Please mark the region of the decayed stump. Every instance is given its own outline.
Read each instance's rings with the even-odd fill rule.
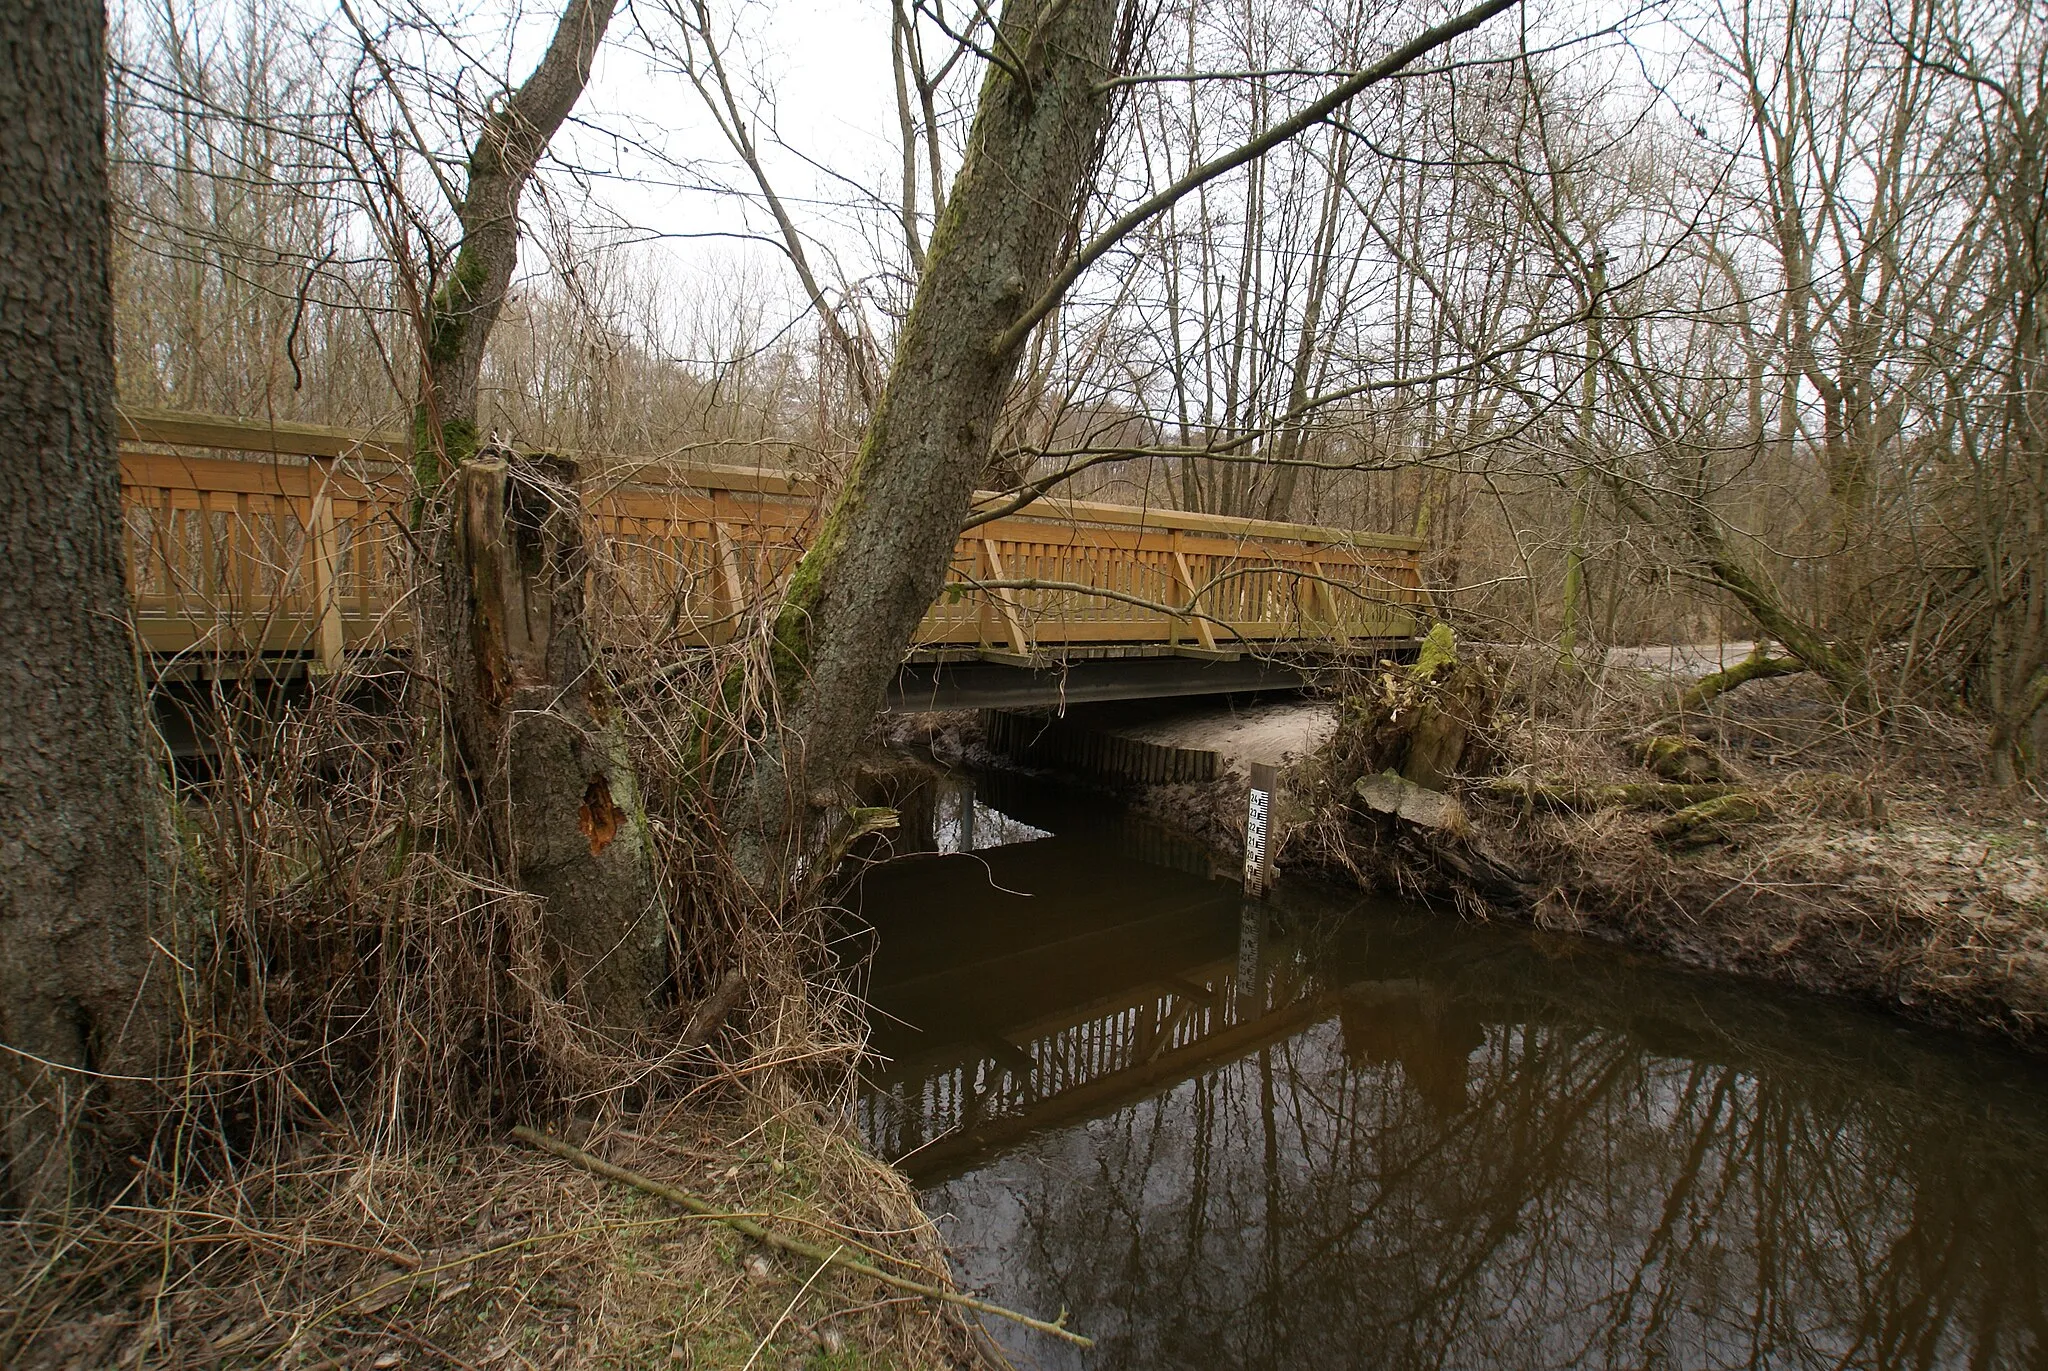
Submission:
[[[1468,764],[1467,754],[1492,715],[1494,687],[1483,668],[1459,658],[1455,638],[1448,626],[1438,623],[1424,639],[1417,661],[1411,666],[1383,671],[1345,705],[1345,728],[1353,737],[1343,745],[1361,748],[1369,770],[1389,772],[1427,790],[1445,791]]]
[[[585,1011],[596,1026],[625,1031],[648,1026],[667,970],[667,921],[654,880],[645,816],[617,720],[591,659],[584,612],[586,557],[576,467],[562,458],[521,456],[468,462],[453,479],[451,545],[443,566],[446,647],[453,659],[447,698],[471,793],[507,877],[539,899],[551,994]]]
[[[1359,769],[1345,796],[1358,840],[1348,860],[1356,874],[1402,890],[1451,893],[1502,906],[1527,905],[1534,893],[1523,873],[1493,853],[1450,788],[1456,779],[1491,762],[1490,730],[1496,686],[1479,663],[1460,660],[1453,631],[1440,622],[1425,637],[1414,665],[1380,671],[1344,702],[1339,732],[1328,752]]]

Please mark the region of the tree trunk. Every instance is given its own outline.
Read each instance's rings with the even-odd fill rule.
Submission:
[[[432,300],[426,331],[422,397],[415,428],[415,464],[423,496],[453,470],[452,526],[441,552],[441,647],[452,666],[448,699],[470,806],[490,834],[503,875],[539,900],[548,993],[578,1008],[592,1025],[615,1033],[646,1029],[666,978],[668,927],[657,896],[646,824],[637,785],[586,636],[582,506],[574,464],[550,459],[478,460],[478,387],[486,349],[517,262],[519,203],[541,156],[582,93],[612,14],[614,0],[567,0],[549,47],[527,81],[490,115],[472,150],[459,218],[464,232],[452,272]]]
[[[0,926],[0,1157],[15,1201],[36,1204],[61,1200],[112,1148],[132,1145],[142,1128],[135,1085],[91,1077],[152,1075],[172,1022],[162,981],[152,977],[146,816],[153,796],[143,747],[138,676],[127,620],[116,436],[109,260],[111,230],[104,142],[104,9],[92,0],[29,0],[0,9],[0,185],[0,483]]]
[[[488,340],[502,309],[518,257],[518,222],[521,197],[548,145],[582,93],[613,12],[614,0],[568,0],[547,51],[527,81],[490,114],[471,152],[462,204],[456,209],[463,233],[452,270],[431,298],[424,326],[421,400],[416,411],[413,437],[415,472],[423,495],[433,493],[447,473],[472,456],[479,445],[478,388]]]
[[[771,881],[789,866],[787,843],[808,804],[823,801],[864,736],[907,642],[940,589],[975,485],[988,464],[994,427],[1025,339],[998,344],[1049,284],[1093,164],[1108,105],[1103,83],[1115,51],[1120,0],[1013,0],[1004,9],[964,163],[927,248],[926,265],[888,379],[849,478],[789,584],[775,623],[773,652],[784,725],[746,780],[732,827],[748,877]]]
[[[550,994],[582,1010],[597,1027],[623,1033],[647,1027],[667,971],[667,921],[654,884],[645,816],[620,729],[584,633],[585,556],[582,512],[573,463],[540,459],[471,461],[455,477],[453,526],[443,572],[444,635],[452,656],[448,700],[472,795],[506,875],[539,899]]]

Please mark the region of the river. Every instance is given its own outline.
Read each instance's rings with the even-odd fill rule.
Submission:
[[[850,952],[868,952],[876,1067],[860,1109],[869,1142],[912,1176],[950,1245],[961,1283],[1007,1306],[1068,1319],[1100,1344],[1087,1352],[1005,1324],[990,1327],[1020,1367],[1417,1368],[2019,1367],[2048,1365],[2048,1067],[1995,1046],[1944,1035],[1830,1001],[1679,971],[1575,938],[1481,925],[1321,886],[1283,882],[1271,901],[1251,906],[1202,850],[1107,803],[1007,776],[949,777],[911,808],[900,848],[927,848],[874,867],[863,880]]]

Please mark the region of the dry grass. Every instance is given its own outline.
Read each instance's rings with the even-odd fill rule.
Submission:
[[[176,1206],[116,1205],[90,1224],[14,1230],[16,1276],[0,1309],[0,1359],[16,1367],[202,1366],[775,1367],[956,1366],[990,1361],[985,1341],[952,1316],[853,1275],[802,1269],[727,1229],[511,1143],[376,1153],[347,1138],[319,1138],[234,1182],[185,1192]],[[906,1185],[808,1102],[724,1091],[575,1132],[591,1150],[794,1235],[875,1255],[905,1274],[944,1281],[943,1255]]]
[[[766,1214],[944,1285],[944,1257],[904,1181],[862,1152],[846,1126],[865,1029],[862,1005],[822,934],[833,892],[828,861],[788,888],[762,893],[736,878],[719,827],[718,796],[774,721],[758,623],[725,649],[684,654],[655,634],[599,663],[624,721],[648,813],[660,886],[674,926],[672,1009],[633,1041],[602,1035],[550,992],[535,902],[497,874],[453,787],[432,642],[288,701],[225,679],[198,701],[217,748],[203,775],[166,788],[162,940],[177,978],[185,1032],[163,1078],[154,1148],[132,1158],[100,1207],[10,1220],[0,1232],[0,1366],[928,1366],[990,1363],[995,1353],[953,1313],[841,1274],[791,1270],[721,1226],[680,1214],[505,1140],[512,1122],[588,1136],[595,1151],[750,1214]],[[697,1042],[677,1042],[693,1011],[734,975],[746,992]]]

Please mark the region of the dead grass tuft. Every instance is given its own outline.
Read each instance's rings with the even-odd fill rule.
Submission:
[[[25,1368],[142,1366],[775,1367],[915,1367],[996,1364],[984,1338],[951,1314],[844,1272],[801,1269],[718,1223],[690,1215],[518,1145],[481,1142],[451,1149],[377,1153],[348,1138],[321,1138],[230,1185],[188,1191],[176,1207],[115,1206],[89,1227],[14,1228],[10,1266],[17,1272],[0,1306],[0,1361]],[[575,1131],[587,1149],[799,1237],[840,1245],[917,1279],[945,1281],[943,1253],[902,1178],[867,1155],[844,1126],[802,1101],[771,1102],[757,1092],[726,1091]]]

